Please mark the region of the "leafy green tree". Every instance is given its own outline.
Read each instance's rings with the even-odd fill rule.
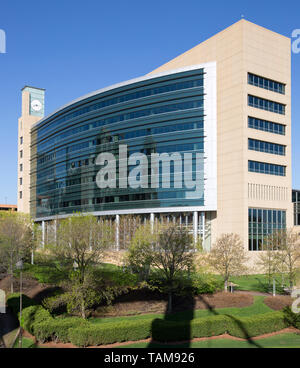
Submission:
[[[176,223],[164,224],[159,230],[157,237],[157,241],[154,247],[153,254],[152,264],[156,269],[162,281],[161,289],[168,293],[168,312],[172,313],[173,295],[175,292],[179,292],[179,288],[181,287],[181,276],[183,272],[189,272],[193,266],[194,251],[193,238],[192,236],[186,228]]]
[[[153,251],[153,247],[157,240],[157,232],[152,231],[151,224],[147,223],[145,224],[141,224],[138,229],[137,229],[128,249],[125,255],[125,264],[135,273],[139,274],[140,280],[147,280],[149,276],[150,267],[152,263],[154,254]]]
[[[103,258],[105,250],[114,242],[114,231],[107,221],[97,221],[97,217],[90,215],[84,215],[79,213],[61,221],[58,226],[57,232],[56,243],[49,246],[48,247],[55,258],[63,263],[69,263],[78,269],[78,280],[80,284],[84,283],[86,273],[93,264],[101,262]]]
[[[34,226],[29,216],[16,212],[7,212],[6,214],[2,213],[0,217],[0,262],[3,268],[10,274],[11,280],[11,294],[14,290],[13,285],[13,274],[17,262],[21,259],[29,258],[37,243],[34,234]]]

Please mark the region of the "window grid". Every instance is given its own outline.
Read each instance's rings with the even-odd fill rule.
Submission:
[[[294,207],[294,226],[300,226],[300,191],[298,191],[294,190],[292,194],[292,199]]]
[[[285,156],[285,151],[286,149],[284,145],[277,144],[269,142],[257,140],[249,138],[248,141],[248,149],[251,150],[279,155]]]
[[[248,230],[249,234],[248,239],[248,247],[249,251],[258,251],[265,250],[266,241],[266,237],[274,232],[274,231],[284,229],[286,228],[286,211],[282,210],[264,209],[252,208],[248,208]]]
[[[56,120],[50,124],[45,126],[40,129],[39,134],[43,134],[49,130],[51,130],[55,127],[66,121],[87,113],[93,111],[94,111],[123,102],[126,102],[146,97],[153,96],[164,93],[177,91],[190,88],[203,87],[204,82],[203,79],[203,71],[197,80],[189,80],[166,85],[162,86],[159,86],[123,95],[116,97],[87,106],[71,113],[67,114],[61,118]]]
[[[261,98],[255,96],[249,95],[248,96],[248,104],[249,106],[276,113],[283,115],[285,115],[285,105],[280,103]]]
[[[286,176],[286,167],[284,166],[273,164],[262,162],[253,161],[249,160],[248,163],[248,170],[249,172],[253,172],[267,174],[279,176]]]
[[[250,128],[273,133],[283,135],[285,135],[285,125],[280,124],[269,121],[263,120],[256,118],[252,117],[248,117],[248,127]]]
[[[285,94],[285,84],[278,82],[262,77],[256,75],[251,73],[248,73],[248,84],[252,85],[269,90],[275,92],[282,94]]]

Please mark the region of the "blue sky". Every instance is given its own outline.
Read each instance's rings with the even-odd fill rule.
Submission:
[[[34,0],[11,0],[0,3],[0,28],[6,32],[7,42],[7,54],[0,54],[0,179],[0,203],[17,203],[17,120],[21,113],[21,88],[26,84],[46,89],[46,115],[65,103],[84,94],[109,85],[145,74],[239,20],[242,14],[248,20],[289,37],[294,29],[300,29],[300,2],[295,0],[286,2],[253,0],[234,1],[166,0],[112,0],[108,1],[94,0],[77,1],[65,0],[38,1]],[[292,107],[293,129],[293,186],[300,189],[300,102],[300,53],[292,55]]]

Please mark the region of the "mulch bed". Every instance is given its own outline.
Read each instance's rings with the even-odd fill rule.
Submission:
[[[274,310],[280,310],[285,307],[287,306],[291,306],[293,299],[289,296],[284,296],[280,295],[278,296],[269,296],[264,299],[264,303],[269,307]]]
[[[47,297],[47,294],[53,292],[53,289],[57,288],[47,285],[40,284],[37,280],[28,276],[24,273],[22,283],[22,293],[28,296],[28,297],[36,299],[37,302],[39,302],[45,297]],[[5,276],[0,282],[0,289],[4,290],[9,295],[11,288],[11,280],[10,276]],[[18,293],[20,289],[20,278],[14,278],[13,283],[14,293]]]
[[[173,312],[179,312],[200,309],[205,309],[226,308],[233,307],[240,308],[249,306],[253,304],[253,295],[241,293],[238,292],[232,293],[219,292],[214,294],[205,294],[197,296],[194,298],[188,297],[176,298],[175,296],[173,303]],[[166,298],[145,299],[141,300],[140,298],[130,300],[119,298],[118,301],[111,306],[98,308],[92,315],[94,317],[104,317],[125,316],[152,313],[166,313],[167,303]]]

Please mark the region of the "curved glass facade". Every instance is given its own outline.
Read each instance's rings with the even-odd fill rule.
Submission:
[[[32,129],[31,164],[31,213],[36,218],[72,213],[76,211],[91,212],[167,207],[204,206],[204,89],[205,73],[204,69],[196,69],[139,81],[104,91],[82,99],[62,109],[40,122]],[[192,178],[201,177],[201,189],[174,188],[174,167],[171,162],[171,175],[170,188],[151,188],[149,168],[148,188],[108,188],[100,189],[95,182],[100,168],[96,163],[97,156],[103,152],[112,152],[118,161],[119,145],[127,145],[128,155],[138,152],[144,153],[148,157],[153,153],[192,153]],[[201,159],[196,164],[196,153]],[[128,173],[134,167],[128,166]],[[160,182],[162,176],[160,171]]]

